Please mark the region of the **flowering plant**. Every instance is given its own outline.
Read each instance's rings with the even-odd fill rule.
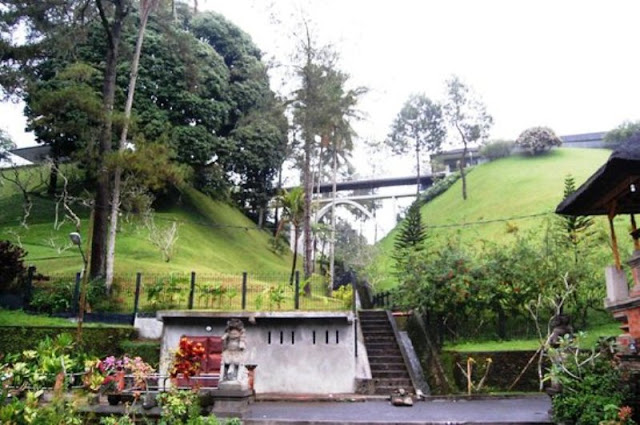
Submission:
[[[179,348],[175,353],[173,362],[169,371],[171,377],[175,379],[178,375],[182,375],[187,378],[195,375],[200,371],[201,363],[205,355],[205,349],[202,343],[192,341],[185,337],[182,337],[179,343]]]
[[[102,360],[92,361],[87,362],[86,368],[88,379],[84,380],[86,385],[90,390],[105,392],[110,391],[119,392],[125,390],[125,375],[132,375],[133,380],[131,389],[146,389],[146,378],[155,371],[149,364],[143,361],[140,357],[130,358],[126,355],[119,359],[114,356],[109,356]]]

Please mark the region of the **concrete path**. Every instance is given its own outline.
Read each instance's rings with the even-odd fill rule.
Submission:
[[[286,424],[314,425],[341,424],[351,425],[378,424],[414,425],[419,424],[499,424],[503,425],[510,424],[524,425],[529,424],[547,424],[552,423],[549,413],[551,406],[549,397],[543,395],[502,398],[466,399],[433,399],[426,401],[416,401],[413,407],[394,407],[388,401],[378,400],[351,402],[257,402],[251,405],[243,418],[245,425],[263,425]]]

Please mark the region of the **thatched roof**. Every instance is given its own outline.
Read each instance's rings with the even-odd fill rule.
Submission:
[[[566,215],[608,215],[612,210],[616,214],[640,213],[640,134],[635,134],[626,144],[622,145],[609,157],[608,161],[571,195],[557,206],[556,213]]]

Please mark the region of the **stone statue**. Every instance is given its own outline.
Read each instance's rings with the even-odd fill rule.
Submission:
[[[243,323],[240,319],[230,319],[227,323],[224,335],[222,337],[223,346],[222,359],[222,377],[221,381],[234,381],[239,382],[240,366],[244,364],[245,346],[245,331]]]
[[[558,314],[552,318],[551,323],[552,332],[549,338],[549,342],[552,347],[556,348],[560,345],[560,341],[568,334],[571,338],[574,332],[573,328],[570,323],[570,316],[562,314]]]

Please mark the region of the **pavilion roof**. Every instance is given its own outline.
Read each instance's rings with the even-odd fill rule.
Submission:
[[[638,135],[612,153],[606,163],[599,169],[571,195],[559,204],[556,209],[556,213],[566,215],[607,215],[611,213],[618,214],[640,213],[640,135]]]

